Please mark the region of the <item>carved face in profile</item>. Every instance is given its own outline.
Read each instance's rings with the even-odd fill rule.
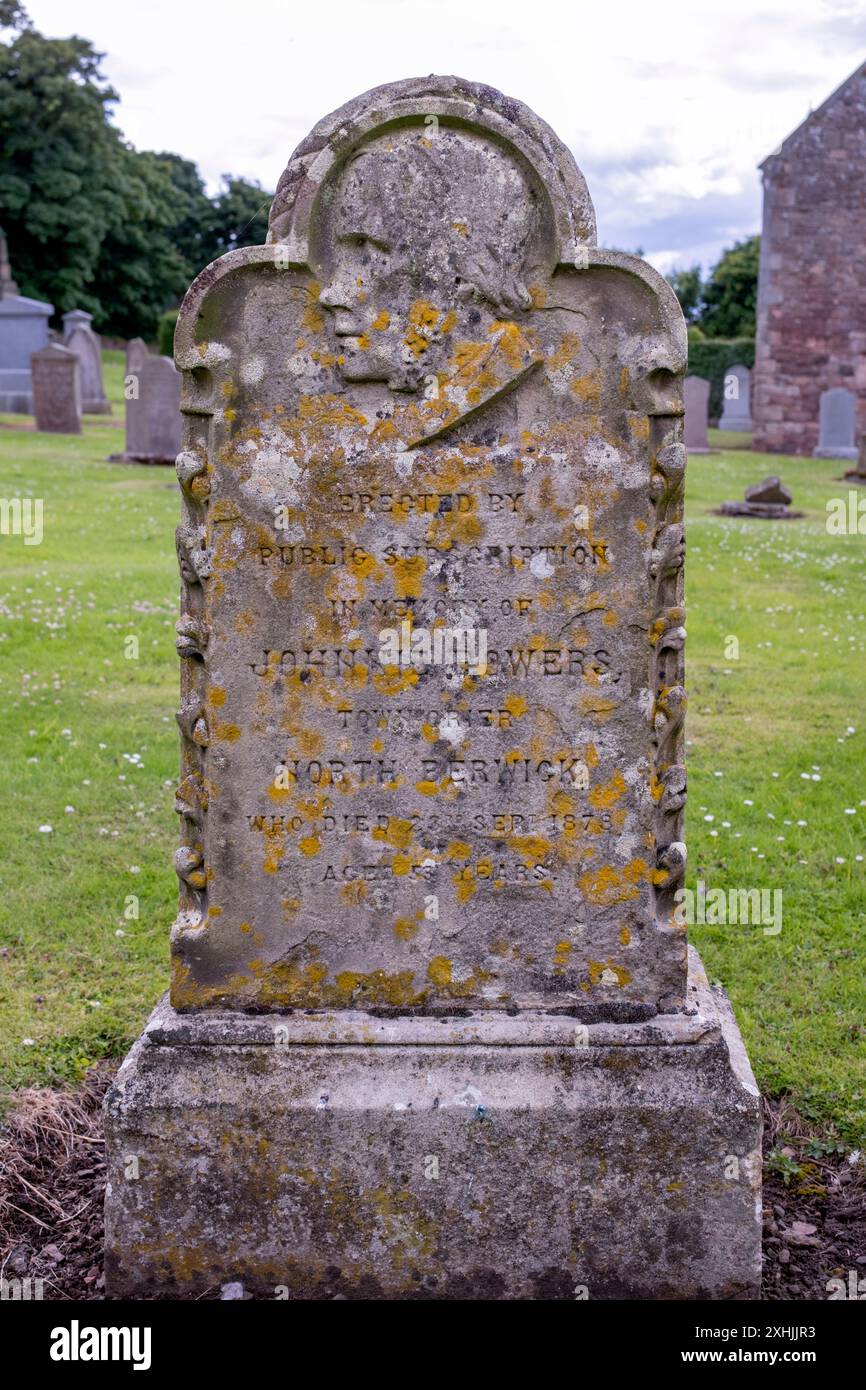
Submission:
[[[328,206],[324,256],[327,264],[319,303],[331,313],[343,377],[349,381],[385,381],[394,390],[415,390],[426,377],[445,368],[459,341],[479,338],[491,322],[523,312],[532,305],[525,278],[531,265],[540,221],[537,197],[515,160],[489,141],[456,129],[426,126],[382,136],[359,149],[343,170]]]

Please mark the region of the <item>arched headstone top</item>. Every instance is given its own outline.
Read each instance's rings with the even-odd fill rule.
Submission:
[[[518,178],[523,175],[538,201],[541,218],[555,260],[573,262],[578,247],[596,245],[596,226],[594,209],[585,180],[568,148],[527,106],[484,85],[453,76],[430,76],[383,85],[359,96],[320,121],[296,149],[280,179],[270,215],[269,242],[284,242],[292,259],[305,262],[316,253],[316,216],[331,195],[342,169],[363,150],[391,137],[407,147],[415,137],[430,152],[431,175],[437,173],[434,141],[442,135],[452,148],[473,143],[479,153],[486,150],[494,179],[510,166]]]

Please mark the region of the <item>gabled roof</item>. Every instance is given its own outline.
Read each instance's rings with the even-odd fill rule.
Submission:
[[[812,111],[778,147],[759,164],[759,169],[764,169],[767,164],[786,149],[809,124],[821,118],[840,98],[856,79],[866,75],[866,65],[862,61],[858,66],[842,83],[819,107]]]

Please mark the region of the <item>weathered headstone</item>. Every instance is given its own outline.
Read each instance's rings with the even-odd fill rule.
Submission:
[[[748,368],[741,364],[735,364],[726,369],[724,377],[723,404],[722,414],[719,423],[719,429],[726,431],[750,432],[752,428],[751,405],[751,374]]]
[[[859,435],[859,447],[856,467],[845,472],[844,479],[858,484],[866,484],[866,433]]]
[[[149,356],[149,350],[143,339],[137,337],[127,342],[126,355],[125,374],[127,378],[138,374]]]
[[[821,393],[819,409],[819,445],[813,452],[813,457],[853,459],[858,458],[858,451],[855,445],[855,420],[856,396],[845,388],[837,387]]]
[[[176,539],[182,580],[178,912],[172,935],[173,985],[122,1068],[107,1104],[110,1173],[106,1212],[108,1289],[114,1297],[240,1283],[250,1292],[318,1297],[573,1298],[579,1284],[594,1298],[754,1295],[760,1268],[760,1104],[728,1004],[707,982],[675,909],[685,870],[682,374],[686,357],[685,323],[669,285],[638,258],[597,249],[592,201],[570,153],[525,106],[457,78],[426,78],[377,89],[325,119],[300,146],[277,186],[267,245],[233,251],[202,273],[184,300],[175,343],[183,380],[184,446],[176,462],[184,509]]]
[[[5,238],[0,231],[0,411],[29,414],[33,412],[31,357],[49,343],[48,323],[53,311],[53,305],[21,296],[12,275]]]
[[[105,394],[102,372],[101,340],[91,327],[92,315],[82,310],[73,310],[63,314],[64,336],[64,345],[77,354],[80,362],[82,406],[84,414],[111,414],[111,407]]]
[[[752,485],[745,490],[745,500],[725,502],[717,509],[717,514],[750,517],[761,519],[793,519],[802,517],[804,512],[791,510],[792,493],[781,481],[778,476],[770,476],[758,484]]]
[[[180,394],[181,390],[181,376],[170,358],[158,356],[147,356],[133,375],[126,401],[126,447],[123,455],[111,457],[121,460],[149,464],[174,464],[181,442]]]
[[[708,434],[708,417],[710,386],[709,380],[694,376],[685,378],[684,387],[685,429],[685,446],[688,453],[703,453],[709,451]]]
[[[66,433],[82,433],[82,419],[79,358],[75,353],[59,344],[52,343],[31,357],[33,408],[37,430],[41,432]]]

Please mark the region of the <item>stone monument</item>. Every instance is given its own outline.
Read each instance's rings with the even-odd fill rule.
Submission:
[[[814,457],[828,458],[857,459],[858,451],[855,445],[855,418],[856,398],[853,393],[842,387],[836,387],[822,393],[820,397],[819,416],[819,445],[813,452]]]
[[[0,230],[0,411],[29,414],[33,412],[31,356],[49,344],[48,322],[54,310],[52,305],[21,296],[12,275],[5,238]]]
[[[64,345],[77,354],[80,360],[81,376],[82,406],[84,414],[111,414],[111,406],[105,394],[102,372],[101,341],[91,328],[92,315],[76,308],[63,315],[64,335]]]
[[[33,408],[37,432],[79,434],[82,430],[82,408],[80,381],[80,362],[76,353],[58,343],[51,343],[31,357]]]
[[[748,487],[745,492],[745,500],[725,502],[715,511],[718,515],[741,516],[762,519],[792,519],[801,518],[805,513],[791,509],[792,493],[781,481],[778,476],[770,476],[758,484]]]
[[[685,431],[685,447],[689,453],[709,453],[708,432],[708,416],[710,385],[708,380],[698,377],[686,377],[684,385]]]
[[[751,432],[752,428],[750,393],[751,374],[748,368],[741,364],[736,364],[726,369],[724,381],[723,404],[722,414],[719,423],[719,428],[724,431]]]
[[[686,359],[685,323],[670,286],[640,259],[596,247],[594,212],[583,177],[558,137],[519,102],[463,79],[430,77],[377,88],[323,120],[299,146],[277,186],[267,245],[233,251],[204,270],[187,293],[177,326],[176,357],[183,374],[180,560],[180,907],[172,935],[173,979],[108,1095],[107,1283],[110,1296],[189,1295],[232,1281],[258,1297],[400,1299],[746,1298],[756,1296],[760,1265],[760,1097],[728,1004],[689,951],[678,905],[685,867],[682,375]]]
[[[129,389],[126,401],[126,445],[124,454],[111,456],[111,461],[138,462],[148,464],[174,464],[181,442],[181,423],[180,410],[181,376],[170,358],[151,355],[146,357],[128,381]]]

